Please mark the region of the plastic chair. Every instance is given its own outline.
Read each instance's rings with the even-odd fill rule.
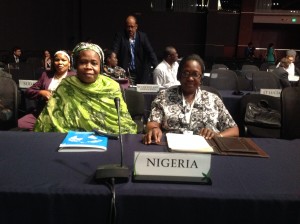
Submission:
[[[18,111],[18,91],[17,86],[14,80],[10,78],[6,77],[0,76],[0,130],[9,130],[9,129],[17,127]]]
[[[209,86],[213,87],[219,90],[234,90],[234,91],[238,89],[237,82],[237,76],[235,72],[231,70],[215,69],[213,70],[211,70],[210,75],[209,82]]]
[[[144,133],[144,121],[145,109],[144,111],[145,105],[145,101],[144,96],[142,93],[132,90],[124,89],[123,92],[123,97],[125,102],[126,102],[128,110],[132,118],[137,125],[137,133]]]
[[[260,91],[260,89],[279,89],[281,88],[280,83],[276,77],[272,72],[262,71],[255,71],[257,72],[253,72],[252,77],[253,90],[256,91]]]
[[[281,138],[286,139],[291,139],[300,138],[300,117],[299,119],[300,111],[300,87],[287,87],[282,90],[281,95],[281,112],[282,110],[281,117]]]
[[[206,86],[202,85],[200,88],[202,89],[200,90],[205,90],[212,93],[216,94],[222,101],[223,99],[221,95],[218,90],[210,86]]]
[[[221,69],[228,70],[229,69],[228,66],[227,66],[224,64],[213,64],[212,66],[212,70],[215,69]]]
[[[247,79],[252,80],[252,74],[257,71],[259,71],[259,68],[255,65],[244,64],[243,66],[242,64],[242,68],[240,72],[242,76],[246,77]]]

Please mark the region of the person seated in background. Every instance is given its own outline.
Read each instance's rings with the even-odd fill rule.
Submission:
[[[255,49],[255,48],[252,42],[249,42],[246,49],[245,50],[245,58],[250,60],[251,62],[255,57],[255,53],[254,55]]]
[[[7,55],[6,59],[6,63],[8,64],[13,63],[19,63],[21,62],[21,58],[22,52],[21,47],[20,47],[17,46],[13,48],[13,53],[8,55]]]
[[[123,99],[119,84],[112,79],[106,76],[100,74],[101,68],[104,62],[104,57],[102,49],[97,44],[82,42],[75,46],[73,53],[75,67],[77,71],[76,75],[65,78],[60,84],[38,118],[35,126],[34,131],[43,132],[67,132],[71,130],[76,131],[91,131],[96,128],[103,132],[116,134],[119,133],[118,118],[118,114],[115,105],[115,98],[120,98],[120,113],[121,133],[130,133],[135,134],[137,130],[135,122],[132,119],[128,111],[127,106]]]
[[[280,62],[278,67],[277,67],[272,71],[279,80],[282,89],[283,88],[291,86],[291,84],[288,79],[288,74],[287,69],[289,68],[290,60],[288,58],[284,57],[285,58],[282,58]]]
[[[46,49],[43,53],[42,64],[42,68],[47,71],[50,71],[51,69],[52,64],[52,60],[50,52],[47,50]]]
[[[176,85],[180,85],[180,83],[177,79],[177,73],[178,67],[179,65],[177,61],[178,59],[178,54],[175,48],[171,46],[167,46],[164,50],[163,55],[163,59],[159,65],[154,69],[153,74],[153,80],[154,84],[158,84],[160,87],[164,87],[168,88],[168,87]]]
[[[127,77],[126,76],[126,71],[122,68],[118,66],[118,61],[116,53],[111,50],[107,49],[105,49],[104,52],[104,65],[103,69],[104,71],[104,75],[106,75],[111,78],[115,80],[119,83],[121,87],[126,88],[128,88],[129,84],[129,81]]]
[[[65,51],[61,50],[54,53],[54,60],[53,65],[54,69],[50,71],[44,71],[38,81],[26,90],[25,95],[28,99],[36,100],[36,108],[30,113],[22,117],[18,121],[18,127],[23,129],[27,129],[32,131],[37,118],[43,109],[57,87],[64,78],[71,75],[75,73],[69,72],[70,64],[70,57]]]
[[[147,125],[147,131],[143,138],[143,142],[146,144],[150,144],[154,141],[156,143],[160,143],[163,132],[166,132],[201,135],[207,139],[210,139],[215,136],[226,137],[232,137],[239,136],[239,130],[237,125],[226,108],[222,101],[217,95],[201,89],[201,78],[204,71],[204,61],[197,55],[193,54],[183,58],[179,65],[177,74],[177,78],[181,84],[180,86],[174,86],[164,90],[161,90],[151,105],[151,111]]]
[[[13,52],[14,53],[7,55],[6,60],[5,59],[6,64],[17,64],[23,62],[24,62],[24,60],[22,56],[22,52],[21,47],[17,46],[13,48]]]
[[[289,65],[287,69],[285,69],[288,73],[288,79],[291,83],[292,87],[293,86],[298,83],[300,74],[300,70],[297,68],[296,68],[294,63],[295,61],[296,55],[296,51],[294,50],[290,50],[286,51],[286,57],[289,61]],[[279,67],[279,64],[276,66]]]

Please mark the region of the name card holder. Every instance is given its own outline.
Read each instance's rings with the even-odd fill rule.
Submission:
[[[172,182],[190,182],[202,184],[211,184],[210,174],[211,158],[211,154],[181,153],[155,152],[144,152],[136,151],[134,154],[134,170],[133,177],[135,181],[141,181]]]
[[[139,92],[158,92],[160,88],[159,89],[159,85],[151,84],[137,84],[136,86],[136,90]]]
[[[282,89],[260,89],[260,94],[262,94],[271,96],[276,97],[280,97]]]
[[[30,87],[38,81],[36,80],[19,80],[19,88],[21,88],[26,89]]]

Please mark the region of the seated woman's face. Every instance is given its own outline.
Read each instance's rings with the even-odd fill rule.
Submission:
[[[54,65],[55,69],[58,73],[62,74],[66,72],[67,72],[70,67],[70,62],[66,55],[58,53],[58,54],[55,55],[54,61]]]
[[[190,61],[186,61],[185,65],[183,67],[182,73],[180,76],[180,80],[182,90],[186,93],[195,93],[197,88],[200,86],[201,79],[202,73],[201,67],[199,63],[197,61],[193,60],[188,60]]]
[[[94,51],[90,50],[84,50],[79,53],[79,55],[77,65],[77,76],[81,82],[86,83],[91,83],[95,82],[100,72],[100,58],[98,54]]]
[[[112,55],[107,59],[107,65],[113,68],[117,66],[118,62],[118,61],[117,57],[115,53],[110,54]]]

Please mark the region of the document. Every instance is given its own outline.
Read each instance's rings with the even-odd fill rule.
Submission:
[[[58,152],[102,152],[107,150],[108,138],[109,137],[97,135],[93,132],[85,132],[69,131],[62,143],[59,146]]]
[[[210,153],[214,153],[213,149],[208,143],[203,136],[198,135],[186,134],[167,133],[166,136],[169,149],[173,152],[193,152]]]

